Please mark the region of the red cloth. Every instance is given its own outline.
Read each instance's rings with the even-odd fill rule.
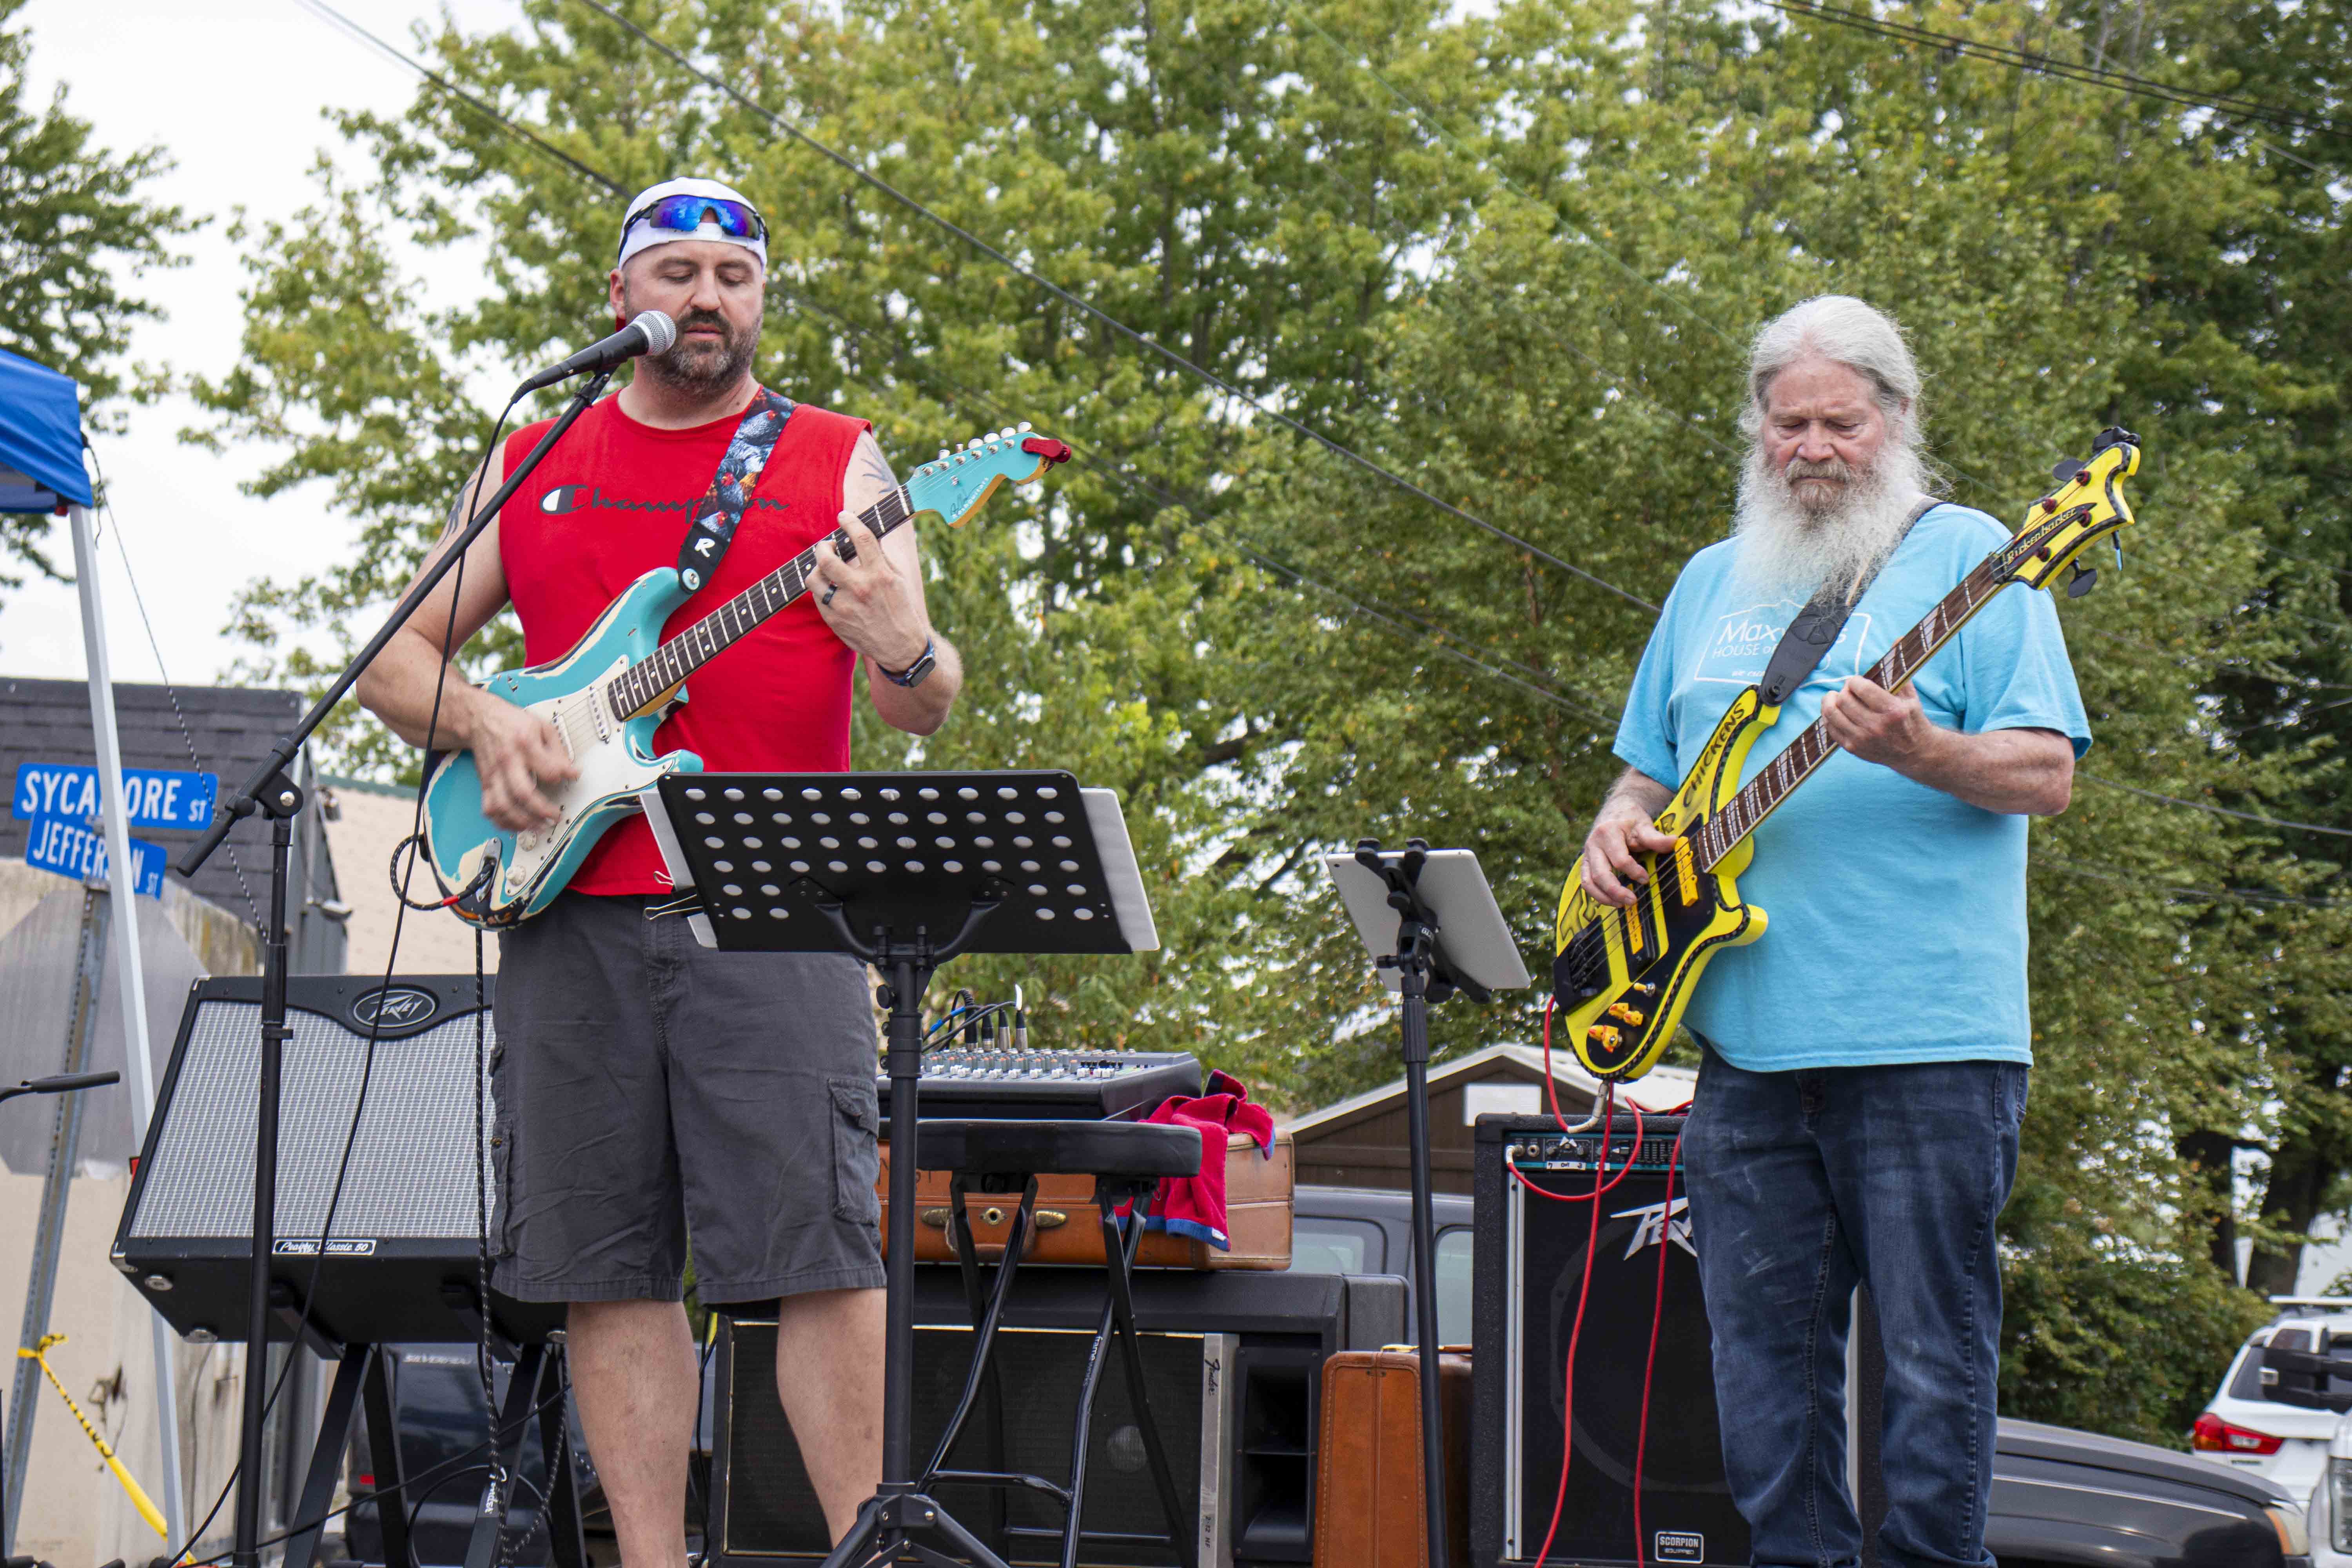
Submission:
[[[1156,1192],[1147,1227],[1200,1238],[1221,1250],[1230,1249],[1226,1226],[1225,1160],[1231,1136],[1236,1132],[1254,1139],[1262,1157],[1270,1157],[1275,1130],[1271,1114],[1265,1107],[1251,1101],[1246,1085],[1222,1071],[1212,1071],[1202,1098],[1169,1098],[1143,1120],[1150,1122],[1193,1127],[1202,1136],[1202,1163],[1199,1173],[1190,1178],[1164,1178]]]
[[[707,493],[740,414],[683,430],[649,427],[623,413],[616,395],[590,408],[500,511],[499,545],[505,577],[523,630],[527,663],[560,660],[623,591],[655,567],[675,566],[695,502]],[[805,597],[770,619],[691,678],[686,703],[655,732],[655,751],[693,750],[710,771],[847,771],[854,657]],[[667,622],[663,635],[672,636],[776,569],[837,524],[846,463],[867,422],[800,404],[787,420],[719,569]],[[633,816],[607,832],[568,884],[577,892],[646,896],[669,891],[671,879],[643,817]],[[516,431],[505,447],[509,469],[517,467],[551,421]]]

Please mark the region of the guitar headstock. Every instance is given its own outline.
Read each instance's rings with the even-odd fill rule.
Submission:
[[[1072,449],[1055,438],[1034,433],[1025,421],[1019,426],[975,437],[961,448],[942,451],[938,458],[917,468],[904,484],[916,515],[936,514],[952,527],[965,521],[1002,484],[1023,484],[1037,478],[1049,467],[1069,460]]]
[[[2095,571],[2077,564],[2080,556],[2102,538],[2115,538],[2118,564],[2121,560],[2119,531],[2136,521],[2123,492],[2122,482],[2136,473],[2141,457],[2137,437],[2117,426],[2102,431],[2089,460],[2060,462],[2053,475],[2061,481],[2059,489],[2037,500],[2000,559],[2001,579],[2047,588],[2062,568],[2074,568],[2066,588],[2070,598],[2088,594],[2095,580]]]

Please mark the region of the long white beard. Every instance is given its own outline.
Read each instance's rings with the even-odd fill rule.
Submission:
[[[1823,510],[1810,510],[1798,500],[1785,468],[1774,468],[1759,443],[1752,445],[1739,483],[1735,528],[1739,578],[1750,586],[1807,601],[1826,587],[1848,595],[1883,563],[1904,534],[1906,522],[1928,489],[1928,475],[1916,449],[1907,445],[1884,448],[1870,470],[1848,470],[1844,491]]]

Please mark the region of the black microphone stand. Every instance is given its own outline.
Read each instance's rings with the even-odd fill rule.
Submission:
[[[270,913],[263,942],[259,1072],[251,1258],[238,1491],[232,1556],[233,1568],[259,1568],[268,1328],[283,1046],[289,1034],[286,1022],[291,826],[305,801],[290,773],[302,746],[433,590],[456,565],[537,466],[603,392],[614,372],[609,367],[592,377],[499,489],[477,509],[465,530],[402,598],[381,628],[236,791],[216,805],[213,826],[176,862],[184,877],[201,868],[238,821],[259,811],[271,824]],[[487,1318],[489,1302],[478,1304]]]

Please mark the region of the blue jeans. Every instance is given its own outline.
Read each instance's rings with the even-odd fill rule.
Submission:
[[[1714,1370],[1727,1480],[1753,1536],[1754,1564],[1838,1568],[1860,1563],[1863,1531],[1845,1481],[1844,1354],[1854,1285],[1867,1282],[1877,1311],[1887,1359],[1882,1455],[1889,1510],[1878,1537],[1880,1561],[1893,1568],[1984,1568],[1994,1562],[1982,1546],[1994,1447],[2001,1297],[1994,1225],[2014,1177],[2029,1069],[2021,1064],[1972,1060],[1761,1073],[1738,1068],[1707,1049],[1684,1142],[1694,1234],[1713,1339]]]

